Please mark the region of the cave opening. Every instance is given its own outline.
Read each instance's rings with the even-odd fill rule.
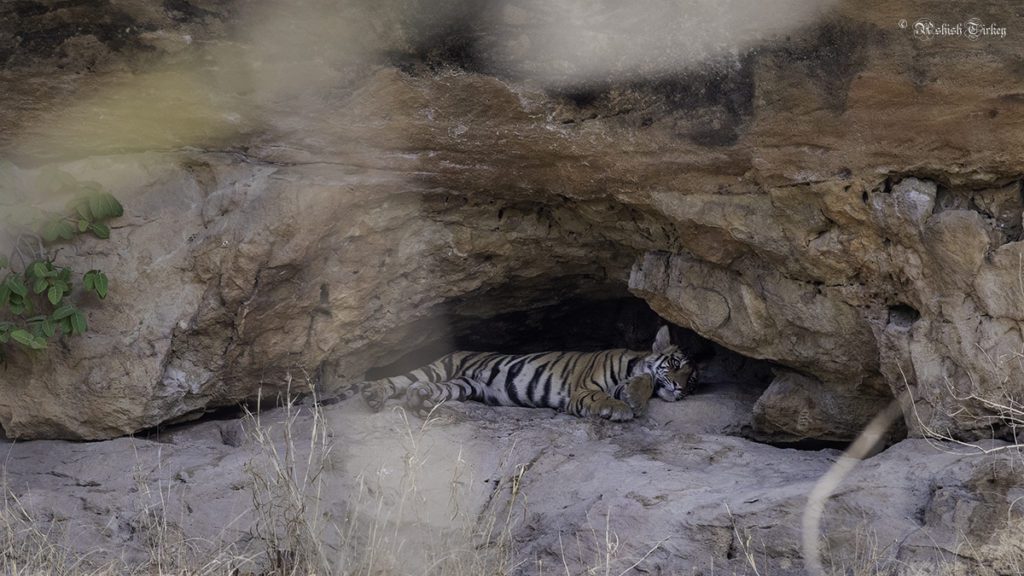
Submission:
[[[900,303],[892,305],[888,307],[888,324],[896,326],[900,328],[907,329],[911,327],[921,316],[919,311],[910,305]]]
[[[513,280],[500,286],[491,286],[450,298],[421,318],[399,328],[390,342],[380,344],[379,361],[364,373],[365,381],[400,375],[426,365],[448,353],[459,350],[521,354],[549,351],[593,351],[621,348],[641,351],[650,350],[659,327],[668,325],[672,340],[698,367],[698,384],[692,395],[681,400],[701,407],[671,407],[661,413],[667,418],[690,418],[718,422],[714,433],[738,437],[777,448],[812,451],[847,449],[851,440],[830,434],[801,436],[796,420],[789,434],[778,435],[758,428],[754,408],[782,375],[797,372],[794,368],[744,355],[699,335],[660,316],[645,300],[633,295],[623,285],[592,277],[539,277]],[[886,445],[903,436],[895,433],[885,441]],[[798,402],[818,398],[812,394],[793,401]],[[721,418],[727,411],[731,420],[723,426]],[[784,419],[789,413],[785,405],[778,414]]]
[[[669,327],[672,341],[698,366],[698,384],[693,395],[723,394],[742,399],[751,406],[773,380],[772,363],[744,356],[660,317],[643,299],[625,293],[593,297],[574,295],[536,307],[511,311],[485,317],[472,313],[478,309],[495,309],[492,303],[461,300],[447,303],[443,322],[432,322],[433,334],[406,353],[367,371],[366,379],[371,380],[403,374],[455,350],[482,351],[521,354],[548,351],[594,351],[619,348],[642,351],[650,350],[658,329],[664,325]],[[745,418],[732,428],[738,436],[750,425]]]

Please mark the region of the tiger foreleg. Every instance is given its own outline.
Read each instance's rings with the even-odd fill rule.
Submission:
[[[373,411],[378,412],[383,409],[384,405],[388,400],[400,395],[400,392],[394,384],[388,380],[379,380],[381,381],[367,382],[363,383],[361,389],[361,394],[364,400]]]
[[[481,384],[471,378],[461,377],[449,381],[441,382],[418,382],[411,384],[406,392],[405,403],[406,409],[422,417],[426,417],[438,404],[448,401],[461,401],[480,396]]]
[[[362,387],[362,383],[349,383],[333,390],[326,395],[316,398],[317,402],[322,405],[329,405],[346,400],[361,393]]]
[[[626,403],[612,397],[602,390],[595,390],[587,389],[574,392],[571,397],[566,411],[571,414],[583,417],[592,416],[597,416],[614,421],[623,421],[632,419],[634,415],[633,409]]]
[[[653,377],[649,374],[642,374],[629,379],[628,381],[618,386],[614,391],[613,396],[618,399],[626,403],[631,409],[634,416],[638,417],[642,415],[646,412],[649,402],[653,395],[654,391],[654,382]]]

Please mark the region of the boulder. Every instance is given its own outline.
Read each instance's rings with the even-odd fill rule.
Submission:
[[[762,441],[777,443],[792,443],[810,439],[828,441],[846,441],[857,436],[868,422],[878,413],[882,399],[879,394],[858,395],[848,388],[825,384],[818,380],[795,372],[777,370],[775,377],[754,406],[752,412],[752,437]],[[905,431],[898,427],[891,435],[896,438]]]

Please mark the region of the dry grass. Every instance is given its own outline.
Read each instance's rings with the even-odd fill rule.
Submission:
[[[193,576],[219,576],[238,573],[238,567],[252,564],[251,559],[235,553],[234,546],[221,541],[213,542],[187,537],[179,527],[181,523],[168,514],[171,495],[169,487],[159,485],[154,491],[141,475],[141,467],[135,466],[135,479],[137,490],[133,505],[131,522],[137,545],[143,547],[148,560],[141,563],[131,563],[123,559],[111,560],[110,550],[80,551],[74,547],[74,528],[62,519],[37,514],[7,487],[6,482],[0,482],[0,574],[7,576],[36,576],[41,575],[88,576],[175,574]]]
[[[460,454],[449,473],[448,498],[449,516],[443,520],[426,518],[419,512],[428,497],[419,482],[428,474],[440,472],[435,468],[427,468],[428,453],[423,449],[423,439],[434,420],[428,417],[420,426],[414,426],[403,413],[403,468],[397,488],[389,488],[381,468],[369,477],[363,476],[358,479],[359,493],[354,499],[345,521],[341,548],[346,551],[334,573],[352,575],[401,574],[506,574],[515,566],[511,534],[517,519],[513,512],[522,501],[523,496],[519,489],[525,468],[519,466],[511,478],[502,478],[493,490],[500,496],[494,500],[495,507],[478,517],[472,517],[462,503],[467,492],[474,483]],[[508,510],[503,514],[498,511],[498,502],[503,502]]]
[[[247,465],[255,521],[253,527],[254,534],[264,545],[267,571],[273,574],[288,575],[330,573],[331,563],[323,541],[327,522],[321,511],[325,490],[325,470],[329,463],[333,446],[330,433],[325,424],[322,410],[316,407],[315,396],[310,416],[310,429],[304,438],[299,433],[298,421],[303,412],[291,396],[291,379],[289,375],[286,389],[288,393],[283,405],[283,421],[275,426],[263,425],[259,403],[255,412],[246,410],[247,433],[259,453]]]
[[[662,543],[657,543],[639,558],[626,558],[610,513],[568,537],[561,559],[553,565],[520,555],[514,533],[527,516],[529,500],[523,489],[530,465],[515,462],[515,447],[505,455],[497,468],[506,472],[489,486],[490,495],[482,512],[466,504],[475,480],[460,452],[452,466],[440,469],[423,444],[437,418],[413,422],[401,412],[402,471],[396,487],[383,469],[370,470],[357,478],[356,490],[339,502],[329,481],[334,464],[334,439],[311,387],[301,391],[312,396],[300,403],[291,392],[289,382],[278,412],[263,412],[258,408],[246,414],[243,425],[253,454],[246,467],[251,506],[246,517],[232,522],[251,522],[252,541],[244,553],[225,540],[209,541],[191,538],[180,528],[185,523],[172,486],[152,482],[141,463],[135,466],[131,545],[142,548],[146,561],[107,560],[118,551],[102,550],[84,554],[72,546],[74,534],[52,518],[39,517],[0,482],[0,576],[40,575],[89,576],[171,574],[193,576],[305,576],[309,575],[384,576],[419,573],[425,576],[469,576],[513,574],[624,575],[641,565]],[[430,474],[447,474],[448,514],[439,527],[438,518],[424,518],[421,511],[427,499],[437,495],[425,492],[422,481]]]
[[[0,501],[0,573],[12,576],[24,576],[50,573],[59,575],[84,573],[81,566],[86,559],[77,559],[64,547],[57,543],[66,541],[66,534],[53,533],[54,524],[37,522],[19,499],[4,489],[3,497]],[[112,567],[107,567],[92,573],[99,575],[116,573]]]
[[[461,452],[449,468],[438,468],[424,442],[437,420],[411,421],[401,412],[401,469],[397,484],[382,469],[368,470],[356,480],[356,487],[339,502],[329,481],[336,462],[333,435],[310,387],[311,398],[301,403],[288,393],[277,412],[248,412],[244,426],[253,455],[246,468],[251,506],[248,515],[254,547],[241,552],[231,542],[191,540],[180,528],[171,486],[150,483],[141,466],[136,466],[135,541],[149,556],[145,562],[98,561],[111,556],[109,550],[86,555],[68,545],[70,534],[51,519],[34,517],[29,506],[7,489],[0,493],[0,574],[14,576],[45,574],[89,576],[160,574],[262,576],[336,575],[355,576],[385,576],[407,574],[458,576],[536,574],[623,576],[643,570],[645,562],[664,542],[654,543],[645,554],[626,559],[610,511],[559,541],[558,559],[546,563],[523,554],[515,536],[528,514],[529,499],[524,489],[530,466],[516,462],[514,446],[497,467],[505,473],[492,487],[493,494],[482,512],[466,503],[475,479]],[[828,576],[886,576],[897,573],[962,574],[956,558],[923,569],[893,561],[889,549],[880,548],[866,524],[858,529],[855,550],[831,550],[827,539],[821,540],[823,557],[813,574]],[[734,518],[733,529],[745,575],[766,576],[779,572],[762,541]],[[425,491],[422,480],[439,472],[447,475],[448,515],[441,524],[419,513],[425,501],[438,495]],[[838,479],[827,475],[822,484],[834,488]],[[831,488],[816,496],[822,509]],[[1021,574],[1020,567],[1009,566],[1008,574]]]

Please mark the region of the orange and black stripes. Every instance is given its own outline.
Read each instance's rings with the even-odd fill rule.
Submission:
[[[495,353],[461,352],[451,353],[428,365],[403,375],[362,384],[363,397],[373,409],[380,410],[388,399],[406,395],[406,405],[421,413],[427,412],[438,403],[451,400],[473,400],[493,405],[537,407],[547,407],[581,416],[597,415],[615,420],[629,419],[643,412],[653,394],[669,401],[677,400],[691,391],[696,382],[696,373],[687,358],[668,342],[668,331],[663,328],[656,339],[653,353],[624,350],[608,350],[597,352],[550,352],[520,355],[506,355]]]

